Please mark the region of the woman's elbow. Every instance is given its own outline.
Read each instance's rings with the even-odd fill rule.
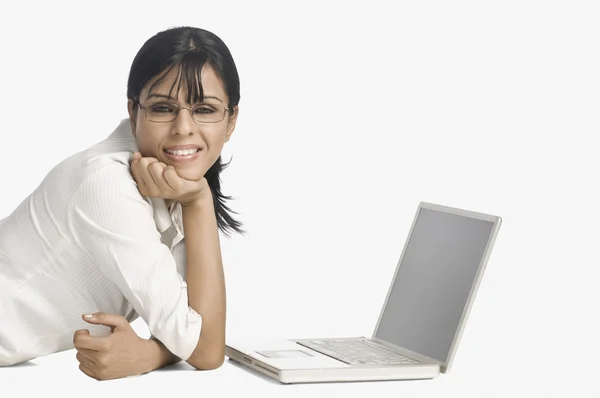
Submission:
[[[215,349],[205,352],[195,352],[190,356],[186,362],[195,368],[199,370],[214,370],[222,366],[225,360],[224,347],[221,349]]]

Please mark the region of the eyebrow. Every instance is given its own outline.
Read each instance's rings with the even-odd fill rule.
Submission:
[[[157,97],[169,99],[175,101],[176,101],[176,99],[169,95],[157,93],[151,93],[145,98],[148,99],[153,97]],[[203,97],[205,98],[203,99],[215,99],[222,103],[224,102],[219,98],[215,96],[207,95]]]

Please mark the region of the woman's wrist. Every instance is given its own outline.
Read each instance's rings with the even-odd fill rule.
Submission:
[[[192,201],[184,203],[180,203],[182,207],[182,210],[189,209],[194,209],[210,207],[208,208],[214,208],[214,204],[212,196],[209,191],[209,193],[203,195],[199,197]]]
[[[194,197],[185,199],[178,200],[179,203],[183,208],[188,207],[194,207],[200,205],[204,203],[212,202],[212,192],[210,187],[205,177],[201,181],[202,189],[196,193]]]
[[[160,341],[153,337],[149,339],[145,341],[147,341],[148,350],[147,348],[148,358],[147,356],[145,366],[148,372],[153,371],[172,364],[179,362],[180,358],[171,353]]]

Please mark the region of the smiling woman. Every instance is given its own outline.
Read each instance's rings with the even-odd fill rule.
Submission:
[[[127,87],[128,115],[105,140],[65,160],[50,171],[40,186],[0,224],[0,365],[11,365],[75,347],[82,372],[97,379],[111,379],[147,372],[182,359],[198,369],[215,369],[224,361],[226,302],[219,233],[243,232],[240,222],[233,218],[220,187],[220,173],[226,165],[221,162],[221,150],[234,131],[239,111],[240,87],[236,66],[227,46],[213,33],[193,27],[179,27],[163,31],[150,38],[141,48],[132,64]],[[139,316],[147,323],[153,338],[147,340],[138,337],[129,324]],[[111,327],[111,333],[105,336],[95,336],[99,324]],[[84,321],[91,325],[81,330]]]

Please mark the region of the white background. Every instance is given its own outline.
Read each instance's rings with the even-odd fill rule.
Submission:
[[[146,1],[93,3],[25,1],[3,6],[0,14],[1,92],[0,218],[5,217],[39,184],[47,172],[62,159],[105,138],[126,114],[126,81],[131,61],[145,40],[159,31],[175,25],[192,25],[212,30],[229,45],[240,71],[242,92],[238,128],[222,154],[234,160],[222,176],[225,193],[236,198],[232,203],[249,234],[222,240],[228,292],[228,339],[371,335],[417,205],[422,200],[499,215],[504,221],[450,373],[432,381],[283,386],[227,362],[215,372],[194,372],[185,364],[132,379],[98,383],[78,371],[73,350],[0,371],[1,396],[37,396],[52,391],[87,397],[125,396],[129,393],[144,396],[230,396],[235,392],[277,397],[374,396],[551,397],[600,395],[598,292],[599,161],[597,155],[600,118],[600,14],[594,1],[353,1]],[[147,338],[145,324],[135,321],[136,330]]]

